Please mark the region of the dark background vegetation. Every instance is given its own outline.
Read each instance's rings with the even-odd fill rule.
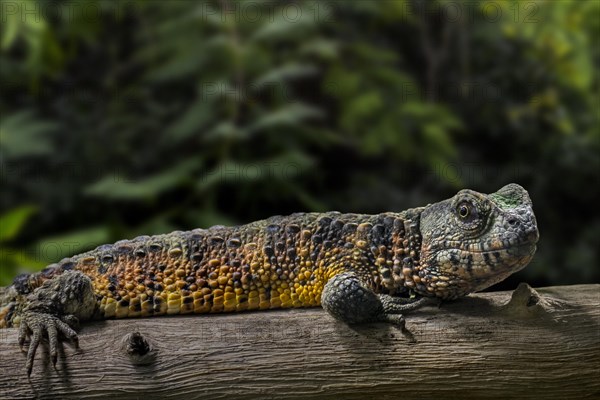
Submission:
[[[17,273],[36,270],[69,255],[124,238],[220,224],[237,224],[289,212],[334,210],[367,213],[402,210],[447,198],[463,187],[491,193],[508,182],[518,182],[530,191],[542,236],[534,263],[496,288],[513,288],[519,280],[542,286],[600,281],[599,127],[600,1],[412,1],[408,0],[296,1],[67,1],[5,1],[1,2],[0,113],[0,284],[7,285]]]

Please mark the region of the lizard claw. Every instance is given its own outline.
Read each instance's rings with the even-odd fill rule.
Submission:
[[[57,360],[58,338],[59,332],[74,343],[78,349],[77,334],[63,319],[50,314],[32,311],[28,311],[23,316],[19,332],[19,344],[22,350],[27,335],[31,338],[28,349],[26,359],[26,367],[28,378],[31,374],[36,352],[42,338],[45,333],[48,337],[50,350],[50,358],[55,368]]]
[[[404,331],[406,322],[404,316],[401,314],[385,314],[383,318],[385,322],[391,323],[397,326]]]

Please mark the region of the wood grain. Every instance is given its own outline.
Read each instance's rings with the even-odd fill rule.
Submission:
[[[38,352],[31,379],[26,376],[24,354],[18,349],[16,328],[0,330],[0,399],[92,399],[107,398],[130,399],[283,399],[394,399],[471,398],[568,399],[600,398],[600,285],[561,286],[538,289],[539,296],[525,284],[514,292],[499,292],[476,294],[455,302],[424,308],[407,316],[407,333],[385,323],[351,327],[335,321],[321,309],[291,310],[220,315],[186,316],[104,321],[84,324],[80,332],[81,349],[77,352],[68,344],[63,345],[56,371],[51,364],[44,344]],[[148,344],[146,355],[137,354],[143,347]]]

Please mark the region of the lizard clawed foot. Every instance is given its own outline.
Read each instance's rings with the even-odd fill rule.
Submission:
[[[346,323],[387,322],[398,326],[404,330],[405,320],[402,313],[417,309],[430,302],[430,298],[424,297],[405,298],[392,296],[387,294],[377,294],[363,284],[355,273],[349,272],[337,274],[327,282],[322,293],[321,301],[323,308],[329,312],[333,317]]]
[[[72,322],[77,323],[77,318],[73,316],[63,316],[59,317],[51,314],[34,311],[28,311],[23,314],[20,324],[18,339],[19,345],[24,352],[24,344],[27,337],[31,338],[27,352],[26,361],[26,367],[28,378],[31,374],[34,360],[37,349],[43,336],[47,335],[49,341],[50,355],[54,367],[56,368],[58,343],[58,334],[59,332],[74,343],[75,347],[78,348],[78,342],[77,333],[69,326]]]
[[[85,320],[90,319],[96,307],[96,299],[90,278],[79,271],[66,271],[53,279],[47,281],[27,297],[27,306],[20,314],[20,327],[18,337],[18,342],[22,350],[27,337],[31,339],[28,347],[26,359],[26,369],[29,377],[31,373],[36,352],[42,338],[47,336],[49,344],[50,356],[54,367],[57,361],[58,338],[60,334],[74,343],[78,350],[78,338],[74,329],[78,324],[80,319]]]

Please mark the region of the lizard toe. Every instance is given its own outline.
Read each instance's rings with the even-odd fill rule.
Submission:
[[[425,297],[409,298],[394,297],[386,294],[379,294],[378,296],[383,306],[384,312],[388,314],[399,314],[404,312],[411,311],[415,310],[431,302],[429,298]]]
[[[64,336],[74,344],[75,348],[79,349],[79,343],[77,334],[71,326],[78,326],[79,323],[77,318],[71,315],[67,316],[63,316],[61,319],[56,319],[55,324],[56,322],[56,327],[60,333]],[[71,321],[69,323],[65,321]]]
[[[29,333],[29,329],[25,321],[22,321],[19,326],[18,337],[18,343],[20,348],[22,352],[25,352],[24,345]]]
[[[57,330],[56,326],[52,325],[48,325],[46,328],[49,341],[50,351],[50,355],[53,366],[56,367],[57,358],[58,336]]]
[[[60,316],[60,320],[65,323],[69,326],[74,329],[78,329],[80,327],[80,323],[79,319],[75,316],[71,314],[67,314],[69,315],[62,315]]]
[[[31,342],[30,342],[26,358],[26,369],[28,378],[31,374],[32,370],[36,352],[41,340],[42,334],[42,329],[41,325],[37,325],[32,328]]]

